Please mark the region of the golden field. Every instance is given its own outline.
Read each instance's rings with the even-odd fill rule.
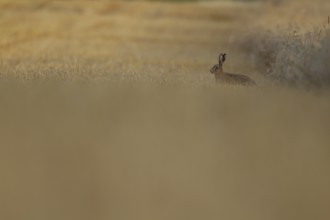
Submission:
[[[254,47],[259,40],[259,31],[265,29],[277,34],[282,31],[308,33],[326,25],[330,4],[326,1],[238,1],[186,2],[94,1],[18,1],[0,0],[0,219],[57,220],[94,220],[203,219],[290,220],[329,219],[330,186],[330,116],[329,87],[290,87],[275,83],[266,76]],[[209,70],[216,62],[219,51],[228,53],[225,71],[243,73],[258,81],[258,86],[250,87],[216,84]],[[274,71],[282,68],[285,63],[278,65],[271,63]],[[269,38],[261,38],[260,45],[269,42]]]

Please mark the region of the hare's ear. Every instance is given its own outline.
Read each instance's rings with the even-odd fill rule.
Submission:
[[[219,68],[219,65],[217,64],[213,66],[210,70],[210,71],[212,74],[216,72]]]
[[[226,58],[226,53],[220,53],[219,58],[219,64],[221,65],[225,62]]]

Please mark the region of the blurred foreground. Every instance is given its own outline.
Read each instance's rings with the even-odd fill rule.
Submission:
[[[330,195],[329,152],[330,106],[328,100],[329,94],[320,96],[294,91],[281,91],[225,87],[153,87],[147,86],[119,87],[112,85],[62,85],[1,86],[1,163],[1,219],[198,219],[327,219],[330,215],[328,207]]]
[[[198,2],[175,5],[168,3],[86,1],[59,1],[14,2],[1,0],[0,28],[3,32],[0,36],[0,178],[0,219],[46,220],[51,219],[72,220],[105,219],[128,220],[164,219],[179,220],[183,219],[308,220],[312,219],[325,220],[330,219],[330,159],[330,116],[330,91],[325,88],[310,91],[274,86],[255,63],[245,48],[247,41],[241,36],[254,36],[245,28],[278,25],[292,21],[304,23],[306,29],[323,21],[328,3],[317,7],[315,2],[300,4],[272,6],[258,2]],[[258,81],[259,86],[254,88],[215,84],[209,70],[216,61],[220,49],[228,53],[227,70],[247,74]]]

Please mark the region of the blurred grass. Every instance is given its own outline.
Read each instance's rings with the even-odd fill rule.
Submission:
[[[325,88],[309,91],[272,86],[267,82],[238,42],[246,28],[252,28],[255,23],[273,20],[286,23],[294,10],[296,16],[303,14],[300,9],[237,2],[200,2],[176,4],[156,2],[58,1],[9,1],[1,5],[0,66],[0,219],[71,219],[144,219],[236,219],[257,220],[328,219],[330,215],[328,207],[330,198],[329,153],[329,90]],[[253,88],[215,84],[209,69],[216,62],[219,51],[229,53],[225,70],[247,74],[258,81],[259,87]],[[294,19],[304,24],[318,23],[315,13]],[[324,3],[321,9],[315,10],[320,16],[327,7]],[[263,27],[270,28],[271,21]],[[279,20],[278,12],[284,13]]]
[[[199,219],[203,217],[214,219],[220,217],[254,219],[325,219],[329,216],[328,205],[330,176],[328,172],[329,138],[328,133],[330,122],[326,116],[330,109],[327,92],[320,96],[306,92],[271,89],[247,89],[243,87],[209,87],[137,85],[66,83],[4,84],[0,85],[1,121],[1,171],[2,175],[1,200],[1,219],[23,219],[111,219],[180,219],[184,218]]]

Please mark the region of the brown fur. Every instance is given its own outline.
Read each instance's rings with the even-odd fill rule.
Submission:
[[[220,53],[219,58],[219,64],[214,65],[210,71],[211,73],[215,75],[216,82],[221,83],[226,83],[233,84],[244,85],[249,86],[256,85],[256,82],[248,76],[240,74],[228,73],[224,72],[222,67],[224,62],[226,58],[226,54],[224,53]]]

